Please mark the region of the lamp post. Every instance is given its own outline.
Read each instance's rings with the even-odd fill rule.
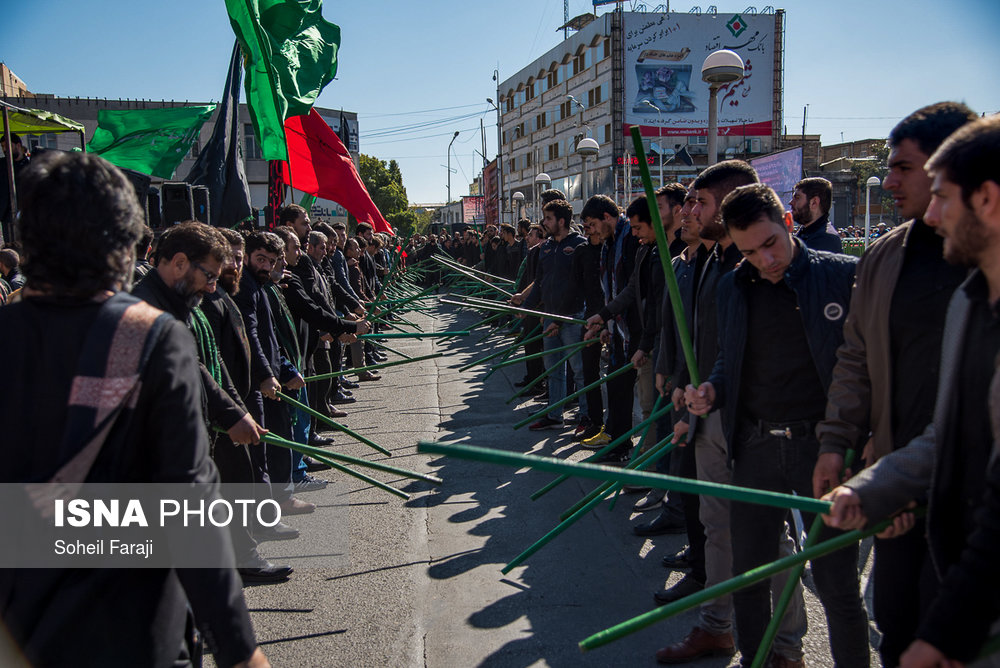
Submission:
[[[585,137],[578,142],[576,152],[582,157],[582,181],[581,188],[583,205],[585,205],[588,197],[587,186],[588,175],[587,166],[587,157],[597,157],[599,150],[599,145],[596,140],[590,137]]]
[[[659,140],[657,153],[659,154],[659,184],[661,188],[664,186],[663,165],[662,127],[661,115],[662,113],[659,107],[651,103],[648,99],[643,99],[644,104],[654,109],[658,115],[658,140]]]
[[[708,153],[708,166],[716,164],[718,157],[718,112],[717,91],[723,85],[737,81],[744,77],[744,63],[740,56],[732,50],[722,49],[712,52],[705,60],[702,67],[702,80],[709,84],[710,95],[709,102]]]
[[[459,136],[460,132],[456,130],[452,139],[449,144],[448,149],[448,153],[447,158],[448,162],[447,167],[448,176],[447,187],[447,203],[451,203],[451,169],[450,165],[451,151],[452,146],[455,140]]]
[[[515,191],[513,194],[513,199],[517,204],[517,218],[520,219],[521,217],[521,211],[525,197],[521,191]]]
[[[867,250],[869,244],[870,232],[870,193],[872,187],[876,187],[881,185],[881,181],[878,177],[872,176],[866,182],[866,202],[865,225],[864,249]]]
[[[503,195],[503,171],[502,148],[502,126],[500,105],[500,85],[498,75],[498,70],[494,71],[494,79],[497,83],[497,99],[496,103],[490,98],[486,98],[487,102],[494,106],[497,115],[497,204],[498,224],[503,222],[503,213],[502,209]]]
[[[541,220],[539,199],[540,193],[542,192],[543,186],[547,188],[551,183],[551,178],[546,172],[539,172],[534,179],[535,189],[535,222],[539,222]]]

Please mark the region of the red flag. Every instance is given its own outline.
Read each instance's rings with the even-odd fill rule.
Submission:
[[[374,204],[357,171],[349,152],[339,138],[313,108],[308,115],[297,116],[287,119],[284,124],[289,156],[288,162],[282,163],[286,182],[297,190],[339,203],[343,206],[360,222],[368,222],[378,231],[393,234],[392,228]]]

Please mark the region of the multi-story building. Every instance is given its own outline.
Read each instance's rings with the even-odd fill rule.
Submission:
[[[84,125],[86,138],[91,137],[97,126],[97,115],[100,110],[132,110],[197,105],[206,103],[157,100],[133,100],[59,97],[49,94],[29,94],[26,89],[17,96],[4,96],[0,99],[16,106],[51,111]],[[238,118],[242,129],[241,138],[246,175],[250,189],[252,206],[263,214],[267,201],[268,177],[268,164],[262,157],[246,105],[240,103]],[[29,151],[38,148],[69,150],[81,148],[79,135],[75,133],[27,135],[22,140]],[[357,113],[316,107],[314,108],[335,132],[339,130],[341,113],[347,122],[350,140],[349,149],[357,163],[359,151]],[[174,180],[181,180],[188,174],[201,149],[210,138],[217,115],[217,111],[201,128],[200,135],[176,170]],[[311,217],[332,222],[347,222],[347,211],[338,203],[318,198],[312,205]],[[151,186],[162,186],[164,179],[151,177]]]
[[[509,222],[519,211],[537,220],[537,193],[548,187],[562,190],[578,212],[585,196],[604,192],[623,204],[643,190],[629,128],[638,125],[654,183],[691,180],[707,164],[709,87],[701,79],[701,66],[708,53],[723,48],[737,51],[745,63],[745,79],[720,87],[718,98],[718,159],[737,157],[747,159],[780,149],[783,31],[784,10],[757,12],[752,6],[741,13],[648,13],[613,11],[599,17],[584,14],[569,23],[577,32],[498,85],[501,119],[502,221]],[[583,137],[593,138],[600,146],[598,156],[585,158],[576,151]]]

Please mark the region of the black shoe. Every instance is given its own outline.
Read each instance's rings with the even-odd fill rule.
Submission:
[[[253,532],[254,539],[259,543],[271,541],[293,540],[298,538],[300,534],[298,530],[280,521],[275,526],[269,527],[258,527]]]
[[[514,383],[514,387],[518,387],[518,388],[526,386],[530,381],[532,379],[530,379],[526,377],[519,381]]]
[[[327,437],[322,436],[318,434],[313,434],[309,436],[308,445],[319,447],[324,447],[330,445],[334,442],[334,439]]]
[[[306,456],[302,458],[306,465],[306,470],[311,473],[320,471],[329,470],[332,468],[329,464],[324,463],[311,457]]]
[[[548,403],[549,399],[548,391],[544,391],[544,392],[534,395],[533,400],[534,401],[542,403]]]
[[[650,522],[637,525],[633,527],[633,533],[638,536],[650,536],[668,534],[681,534],[686,532],[686,526],[683,520],[674,519],[662,513]]]
[[[661,590],[655,593],[653,597],[657,605],[665,605],[681,599],[685,597],[703,590],[705,585],[696,581],[690,574],[686,574],[679,582],[667,589]]]
[[[626,453],[611,451],[589,463],[601,464],[606,466],[623,467],[629,463],[629,458]]]
[[[690,555],[690,547],[686,547],[675,554],[663,557],[662,562],[663,566],[675,570],[691,569],[692,565],[689,559]]]
[[[307,475],[301,480],[294,483],[294,493],[301,493],[320,490],[326,488],[328,484],[327,481],[308,475]]]
[[[342,393],[338,393],[331,396],[328,403],[335,405],[356,403],[356,399],[352,396],[348,396]]]
[[[341,388],[339,392],[345,396],[349,397],[353,397],[353,392],[350,390]]]
[[[355,382],[346,379],[342,379],[340,385],[341,389],[350,390],[357,389],[359,386],[359,384]]]
[[[270,563],[255,550],[253,556],[250,561],[250,566],[237,568],[244,585],[274,583],[287,581],[293,570],[290,566],[278,566]]]

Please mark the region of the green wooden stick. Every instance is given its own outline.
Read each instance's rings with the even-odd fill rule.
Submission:
[[[537,353],[533,353],[523,356],[509,359],[494,365],[493,368],[498,369],[535,359],[541,358],[548,355],[568,350],[574,350],[585,347],[597,341],[596,339],[575,342]]]
[[[508,297],[512,297],[513,293],[491,283],[489,281],[467,271],[464,268],[462,269],[448,265],[442,261],[438,260],[442,264],[449,267],[455,271],[463,275]]]
[[[524,395],[527,391],[556,370],[573,356],[577,354],[577,350],[573,349],[553,365],[547,369],[506,401],[506,404],[510,404],[515,399]]]
[[[606,445],[583,460],[585,462],[592,462],[600,458],[613,450],[624,441],[649,424],[653,423],[673,409],[673,402],[658,410],[654,410],[650,417],[636,425],[626,433]],[[567,480],[572,476],[566,475],[562,475],[533,493],[530,498],[536,500]]]
[[[800,579],[805,566],[804,562],[794,567],[787,580],[777,604],[774,608],[771,618],[756,652],[751,668],[760,668],[769,654],[770,649],[791,598]],[[813,546],[819,538],[819,533],[823,525],[822,518],[818,513],[814,519],[803,545],[803,549]],[[843,468],[841,473],[843,476],[843,470],[851,466],[855,453],[855,449],[849,449],[845,455]]]
[[[392,338],[415,338],[419,339],[426,338],[445,337],[468,336],[472,333],[468,330],[460,331],[436,332],[406,332],[384,333],[375,333],[360,335],[356,338],[361,339]]]
[[[561,408],[574,399],[607,382],[614,378],[631,370],[634,366],[631,362],[599,379],[559,401],[554,404],[549,405],[540,411],[514,425],[515,430],[541,417],[551,411]]]
[[[504,361],[510,358],[519,347],[545,337],[540,322],[528,335],[526,338],[516,340],[513,345],[509,346],[501,356],[500,361]],[[492,367],[484,376],[484,380],[488,379],[497,369]]]
[[[511,306],[497,306],[459,301],[443,297],[439,301],[442,303],[480,310],[490,310],[511,313],[522,313],[528,315],[532,315],[557,322],[585,325],[585,320],[517,307]]]
[[[464,371],[493,359],[509,353],[510,351],[529,343],[536,341],[544,337],[544,332],[522,342],[517,342],[510,346],[499,351],[459,367],[459,371]]]
[[[347,455],[289,441],[273,434],[267,434],[264,438],[273,439],[276,445],[280,445],[294,449],[311,456],[320,456],[377,470],[405,477],[424,481],[440,485],[443,481],[437,476],[416,472],[385,464]],[[272,443],[269,439],[265,442]]]
[[[544,536],[530,546],[501,569],[501,573],[507,574],[548,543],[593,509],[602,501],[606,494],[600,494],[590,499],[567,517],[561,518],[561,522]],[[621,483],[609,483],[609,491],[618,491],[622,487]],[[667,444],[672,435],[661,442]]]
[[[682,478],[663,474],[610,467],[587,463],[568,462],[555,458],[536,456],[456,443],[421,441],[418,445],[418,452],[441,454],[490,463],[575,475],[588,478],[676,491],[680,493],[701,494],[743,502],[824,514],[828,514],[833,503],[817,499],[705,481]]]
[[[371,343],[376,346],[389,352],[399,355],[405,359],[413,359],[412,356],[407,355],[388,346],[376,340],[372,340]]]
[[[413,357],[409,359],[393,361],[349,369],[305,377],[306,383],[353,374],[357,373],[385,368],[445,356],[441,352],[423,356]]]
[[[631,134],[643,184],[656,237],[659,257],[666,281],[678,333],[682,346],[691,382],[696,387],[700,385],[700,376],[682,303],[676,276],[671,261],[668,242],[666,238],[658,208],[654,206],[656,198],[648,164],[646,160],[639,126],[632,126]]]
[[[612,642],[652,624],[680,613],[710,600],[723,596],[760,581],[771,577],[800,563],[821,557],[871,536],[887,528],[893,522],[891,517],[868,529],[851,531],[803,550],[799,552],[759,567],[662,607],[655,609],[588,637],[578,644],[582,651],[588,651]]]
[[[452,268],[461,270],[477,274],[487,279],[507,284],[515,284],[513,280],[495,275],[470,267],[466,267],[455,262],[439,254],[436,254],[430,258],[446,265]]]
[[[307,454],[319,461],[329,466],[333,469],[349,475],[406,500],[410,500],[410,495],[364,474],[350,469],[336,462],[325,456],[325,452],[322,454],[312,452]],[[280,442],[277,442],[265,435],[262,440],[269,444],[294,450],[301,452],[300,448],[295,448]],[[225,431],[219,428],[215,428],[216,432],[225,433]]]
[[[472,330],[501,318],[506,314],[502,313],[497,313],[472,325],[471,324],[467,329]]]
[[[646,452],[627,464],[623,470],[644,470],[646,466],[658,460],[674,449],[675,445],[669,442],[673,435],[672,433],[669,438],[662,439]],[[602,498],[606,496],[607,492],[623,485],[608,481],[600,485],[560,515],[560,519],[564,519],[573,513],[586,502],[594,498]]]
[[[392,456],[391,452],[382,447],[363,436],[334,421],[325,415],[317,411],[287,395],[277,390],[275,394],[281,399],[287,403],[312,416],[324,423],[337,430],[347,434],[353,438],[390,457]]]

